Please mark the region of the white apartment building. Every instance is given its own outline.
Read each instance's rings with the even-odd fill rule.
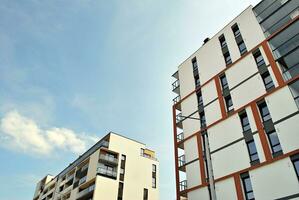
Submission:
[[[178,70],[172,75],[176,79],[173,85],[173,92],[177,95],[174,99],[173,112],[174,145],[176,176],[176,198],[192,200],[234,200],[253,199],[262,200],[285,199],[299,199],[299,50],[299,0],[264,0],[254,7],[250,6],[241,13],[214,36],[206,39],[201,47],[182,63],[178,66]]]
[[[145,144],[136,141],[117,134],[110,132],[98,142],[73,162],[55,177],[48,175],[38,182],[36,188],[33,200],[110,200],[159,200],[159,163],[155,157],[155,152],[146,148]]]

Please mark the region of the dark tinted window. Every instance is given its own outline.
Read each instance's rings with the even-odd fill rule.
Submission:
[[[281,147],[277,133],[275,131],[268,134],[268,135],[270,142],[271,148],[273,153],[280,152],[282,150]]]
[[[241,115],[240,114],[240,118],[242,126],[244,132],[248,130],[250,130],[250,126],[247,114],[245,113]]]
[[[256,51],[253,55],[255,59],[257,66],[259,67],[265,64],[265,62],[261,53],[259,49],[258,51]]]
[[[225,98],[226,105],[227,109],[227,112],[229,112],[233,110],[233,103],[230,95],[226,97]]]
[[[228,88],[228,83],[225,75],[222,75],[220,78],[221,83],[222,87],[222,89],[224,89]]]
[[[259,160],[257,151],[256,146],[254,142],[254,140],[253,140],[249,142],[247,142],[247,145],[250,157],[250,160],[253,161]]]
[[[259,103],[259,107],[260,113],[262,117],[263,122],[270,120],[271,118],[269,111],[265,102],[264,102],[260,104]]]
[[[275,87],[271,77],[269,73],[270,72],[266,72],[262,74],[263,81],[265,86],[266,90],[268,90]]]
[[[250,179],[249,175],[247,175],[242,178],[243,187],[246,199],[247,200],[254,200],[254,195]]]

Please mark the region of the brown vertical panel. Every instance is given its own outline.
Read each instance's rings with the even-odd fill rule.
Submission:
[[[279,86],[281,86],[285,83],[284,82],[282,75],[276,62],[266,40],[262,42],[262,46],[267,58],[269,62],[275,77],[277,81]]]
[[[201,184],[206,184],[205,171],[205,166],[203,157],[202,142],[202,138],[200,133],[199,133],[195,136],[197,136],[198,154],[199,158],[200,169],[201,177]]]
[[[257,128],[258,132],[261,142],[263,150],[265,155],[266,161],[270,161],[272,158],[271,152],[269,147],[266,135],[263,129],[263,127],[260,115],[259,114],[257,106],[255,102],[254,102],[250,104],[251,108],[254,118]]]
[[[173,117],[173,128],[174,144],[174,148],[175,164],[175,168],[176,184],[176,195],[177,200],[180,200],[180,196],[179,181],[179,174],[178,157],[178,150],[177,139],[177,135],[176,118],[176,110],[175,106],[172,107]]]
[[[214,78],[217,92],[219,102],[221,110],[222,118],[225,118],[227,113],[226,112],[224,101],[223,97],[222,96],[222,91],[220,83],[219,77],[216,77]]]
[[[243,193],[240,179],[239,174],[234,174],[233,178],[234,176],[235,187],[237,195],[238,200],[244,200],[244,196]]]

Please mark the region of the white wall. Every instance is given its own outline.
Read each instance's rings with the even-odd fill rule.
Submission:
[[[236,114],[219,123],[209,129],[208,130],[209,140],[210,150],[213,151],[230,143],[239,139],[243,137],[242,128],[238,114]]]
[[[266,97],[265,98],[266,102],[272,118],[273,122],[274,122],[283,118],[297,111],[298,109],[293,98],[291,93],[288,87],[287,86],[283,88]]]
[[[234,178],[229,178],[215,183],[215,188],[217,200],[232,200],[237,199],[237,196],[235,187]]]
[[[191,135],[200,130],[200,121],[198,120],[191,119],[187,119],[182,122],[183,124],[184,138],[185,138]],[[190,116],[191,117],[195,118],[199,118],[199,115],[197,111],[196,113]]]
[[[269,165],[261,167],[249,172],[252,185],[254,193],[256,199],[270,200],[287,196],[289,195],[298,193],[299,189],[299,184],[292,164],[289,158],[285,158],[285,159],[277,161]]]
[[[257,151],[260,162],[264,162],[265,160],[265,156],[262,146],[260,138],[258,133],[253,136]]]
[[[204,108],[205,112],[206,120],[207,127],[208,126],[213,123],[222,118],[221,110],[219,100],[217,100],[215,101],[209,105]]]
[[[204,105],[206,105],[217,98],[218,98],[218,96],[216,88],[215,81],[213,80],[211,81],[207,84],[205,85],[201,88],[203,100]]]
[[[198,158],[198,154],[197,137],[195,136],[191,138],[184,142],[185,155],[186,161],[187,162],[189,162]]]
[[[186,166],[187,183],[188,188],[191,188],[197,186],[201,184],[201,177],[199,161],[198,160],[196,161],[191,163]]]
[[[256,75],[239,86],[230,92],[232,98],[233,104],[235,110],[243,106],[252,101],[258,97],[261,96],[266,93],[265,87],[264,85],[261,77],[260,74],[256,74]]]
[[[299,136],[298,132],[299,128],[299,113],[291,118],[280,123],[276,125],[275,124],[276,131],[280,141],[283,152],[286,153],[299,149]]]
[[[201,83],[204,83],[224,69],[226,67],[219,42],[219,36],[224,33],[233,62],[240,58],[240,53],[237,45],[232,31],[231,26],[238,22],[238,25],[245,43],[247,50],[250,50],[265,39],[262,31],[252,11],[252,7],[248,7],[248,8],[214,36],[210,40],[187,59],[179,66],[179,75],[181,83],[181,96],[183,97],[195,89],[193,74],[192,64],[191,60],[196,56],[199,68],[200,74],[200,79]]]
[[[227,78],[228,84],[230,89],[234,87],[252,75],[258,72],[258,69],[256,63],[252,54],[249,54],[240,61],[230,68],[225,72]]]
[[[203,200],[207,200],[209,199],[209,195],[208,188],[206,187],[202,187],[204,188],[197,189],[193,191],[189,192],[188,193],[188,200],[199,200],[199,199]]]
[[[211,154],[213,169],[215,179],[222,177],[240,170],[250,167],[250,162],[247,147],[244,140],[241,141],[221,150]]]

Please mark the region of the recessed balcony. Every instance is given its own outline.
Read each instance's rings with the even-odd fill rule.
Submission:
[[[173,99],[173,103],[174,105],[177,104],[176,107],[177,110],[181,111],[181,104],[180,103],[178,104],[176,103],[180,102],[181,98],[181,96],[179,95],[177,96]]]
[[[100,167],[97,168],[97,173],[104,176],[116,179],[117,175],[117,171],[115,169],[111,170],[106,168]]]
[[[118,159],[110,154],[100,154],[99,156],[99,160],[104,163],[106,163],[116,166],[114,165],[118,165]]]
[[[177,135],[177,143],[179,143],[178,146],[178,148],[183,149],[184,149],[184,143],[180,141],[184,140],[184,134],[182,131],[181,133]]]
[[[182,113],[180,113],[176,115],[176,123],[177,127],[181,128],[182,130],[183,128],[182,119],[183,121]]]
[[[180,182],[179,185],[180,192],[182,192],[186,190],[187,188],[187,180],[184,180]]]
[[[180,84],[179,80],[176,80],[172,85],[172,91],[175,93],[179,95],[180,93]]]
[[[78,192],[77,196],[77,200],[90,199],[88,198],[93,196],[93,192],[95,188],[95,184],[92,185]]]
[[[178,162],[179,170],[183,172],[186,172],[186,167],[185,166],[186,162],[185,159],[185,155],[182,155],[178,157]]]

